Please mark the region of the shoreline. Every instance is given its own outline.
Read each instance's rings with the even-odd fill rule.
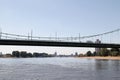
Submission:
[[[93,57],[79,57],[77,58],[81,58],[94,59],[98,59],[101,60],[99,59],[104,60],[120,60],[120,56],[113,57],[111,56],[104,57],[102,56],[95,56]]]

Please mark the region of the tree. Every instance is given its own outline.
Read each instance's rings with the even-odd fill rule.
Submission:
[[[40,52],[39,57],[48,57],[48,54],[46,53],[41,53]]]
[[[108,56],[109,54],[109,50],[106,48],[102,48],[101,51],[101,56]]]
[[[27,52],[25,51],[21,51],[20,54],[21,57],[26,58],[27,56]]]
[[[13,51],[12,54],[13,57],[20,57],[20,52],[18,51]]]
[[[120,51],[119,48],[112,48],[111,51],[111,56],[116,56],[120,55]]]
[[[28,53],[27,56],[28,57],[33,57],[32,53]]]
[[[34,57],[39,57],[40,56],[39,53],[35,52],[33,54]]]
[[[97,53],[95,52],[93,52],[93,56],[97,56]]]
[[[91,51],[89,51],[85,54],[88,56],[92,56],[92,55]]]

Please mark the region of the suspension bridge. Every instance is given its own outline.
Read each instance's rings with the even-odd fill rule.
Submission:
[[[75,37],[43,37],[33,36],[32,34],[30,35],[21,35],[8,33],[0,32],[0,45],[22,45],[27,46],[25,45],[32,46],[53,46],[68,47],[92,47],[107,48],[120,48],[120,38],[119,40],[120,34],[120,29],[116,29],[116,30],[111,31],[99,34],[92,35],[86,36],[79,37],[81,36]],[[110,37],[110,40],[105,42],[103,39],[103,36],[108,36],[114,34],[116,34],[117,37],[115,37],[119,39],[115,39],[118,41],[113,42],[112,39],[114,39],[114,37],[113,35],[111,39]],[[102,42],[98,43],[94,41],[92,41],[94,38],[94,40],[98,39]],[[85,40],[86,38],[86,42]],[[90,40],[91,38],[92,40]]]

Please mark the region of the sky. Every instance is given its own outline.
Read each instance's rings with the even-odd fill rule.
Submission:
[[[29,35],[27,34],[31,32],[32,29],[33,33],[33,36],[38,36],[42,37],[47,36],[53,36],[53,38],[57,32],[57,36],[62,37],[66,37],[77,36],[81,36],[92,35],[106,32],[120,28],[120,0],[0,0],[0,28],[2,32],[17,34],[24,35]],[[88,48],[75,48],[51,47],[44,47],[18,46],[0,46],[0,51],[4,53],[11,53],[13,49],[14,50],[26,50],[32,52],[43,52],[54,53],[55,51],[61,54],[69,54],[77,52],[80,53],[84,53],[89,50],[94,51],[94,49]],[[120,39],[118,39],[119,33],[115,33],[113,36],[113,34],[107,36],[103,36],[104,41],[109,42],[112,40],[116,42],[120,43]],[[114,36],[114,38],[110,38],[113,37]]]

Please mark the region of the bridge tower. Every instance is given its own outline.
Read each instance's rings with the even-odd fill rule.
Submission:
[[[95,52],[98,53],[101,51],[101,48],[95,48]],[[96,43],[101,44],[101,42],[98,38],[95,42]]]

